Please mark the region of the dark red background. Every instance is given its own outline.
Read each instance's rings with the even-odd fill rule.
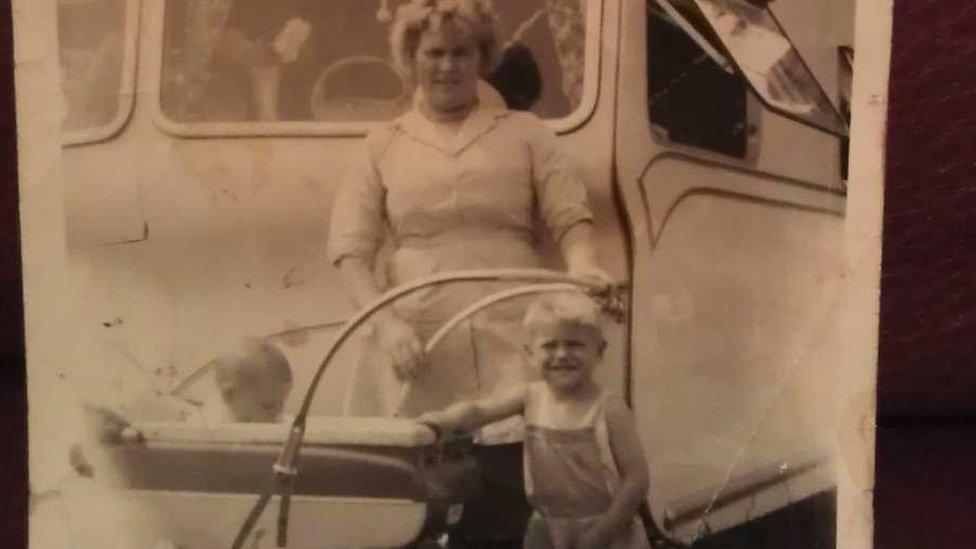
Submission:
[[[0,0],[0,375],[0,439],[3,449],[0,453],[0,467],[3,471],[0,483],[3,503],[0,507],[0,547],[14,548],[26,545],[27,474],[26,469],[26,403],[24,393],[23,312],[20,263],[14,104],[12,42],[10,0]]]
[[[891,80],[882,293],[881,406],[886,415],[973,415],[976,411],[976,3],[971,0],[896,0]]]
[[[881,316],[882,326],[876,502],[876,545],[879,549],[976,548],[976,198],[976,0],[895,0],[894,38],[891,83]],[[4,444],[2,488],[4,505],[0,505],[0,547],[25,546],[27,500],[23,338],[17,208],[10,13],[9,0],[0,0],[0,153],[3,157],[0,190],[0,382],[0,439]]]
[[[882,273],[879,409],[876,485],[876,546],[880,548],[976,548],[976,292],[976,0],[895,0],[888,136]]]

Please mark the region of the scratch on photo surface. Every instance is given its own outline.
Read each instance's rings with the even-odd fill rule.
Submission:
[[[102,326],[106,328],[111,328],[120,326],[124,323],[123,319],[119,317],[115,317],[114,319],[107,321],[102,321]]]
[[[95,475],[94,468],[85,455],[83,448],[81,444],[73,444],[69,450],[69,462],[73,470],[83,477],[88,478],[94,478]]]
[[[135,244],[143,243],[148,241],[150,232],[148,222],[143,222],[142,231],[141,236],[135,238],[106,243],[105,246],[113,246]]]
[[[141,361],[132,354],[121,342],[111,341],[104,342],[120,356],[126,359],[134,368],[146,382],[155,395],[162,396],[165,391],[160,388],[155,381],[155,377],[151,371],[143,365]]]
[[[805,344],[799,347],[799,352],[788,364],[785,370],[783,378],[778,382],[762,415],[734,456],[726,470],[722,481],[702,515],[695,536],[696,541],[709,534],[709,527],[707,520],[719,499],[732,480],[732,476],[741,461],[760,433],[772,414],[774,408],[779,401],[785,388],[789,385],[797,372],[801,360],[812,347],[814,342],[829,329],[834,327],[832,320],[836,320],[836,315],[840,310],[842,290],[839,285],[833,293],[833,298],[821,308],[822,312]]]
[[[292,267],[284,274],[282,284],[284,289],[290,289],[294,287],[301,287],[305,282],[302,278],[298,276],[299,271],[298,267]]]
[[[59,489],[49,489],[38,492],[32,492],[29,494],[28,505],[28,513],[33,514],[36,508],[48,501],[60,499],[63,497],[63,492]]]
[[[313,332],[340,327],[346,323],[342,320],[334,321],[316,324],[312,325],[300,326],[291,321],[285,322],[285,330],[267,335],[264,339],[273,340],[280,340],[290,347],[297,347],[302,346],[308,342],[309,336]]]

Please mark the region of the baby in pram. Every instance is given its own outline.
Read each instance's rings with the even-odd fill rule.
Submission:
[[[606,343],[599,321],[599,308],[592,300],[580,294],[561,294],[557,297],[535,302],[528,311],[524,322],[531,341],[527,346],[528,359],[539,371],[543,380],[524,385],[508,393],[476,401],[459,403],[440,411],[424,414],[419,419],[441,431],[473,428],[521,413],[526,423],[524,466],[526,493],[535,511],[528,525],[525,537],[525,548],[582,549],[611,548],[645,548],[650,546],[638,515],[638,509],[645,500],[648,487],[648,469],[630,410],[593,381],[592,372],[601,361]]]
[[[213,361],[214,385],[200,405],[191,404],[174,396],[168,396],[165,405],[174,421],[213,426],[229,423],[276,423],[288,420],[283,415],[283,408],[292,386],[292,371],[288,360],[277,347],[259,338],[247,337]],[[132,428],[128,419],[106,407],[89,405],[87,409],[98,439],[104,442],[139,439],[140,434]]]
[[[284,354],[268,342],[255,338],[246,338],[235,344],[213,361],[212,387],[200,405],[193,405],[173,395],[165,395],[159,407],[153,411],[155,422],[181,422],[213,427],[229,423],[270,423],[287,421],[281,413],[292,385],[292,370]],[[145,417],[130,417],[107,406],[88,404],[84,406],[87,428],[83,433],[71,433],[68,448],[69,475],[65,480],[72,486],[87,493],[97,494],[104,480],[109,488],[122,480],[115,472],[116,466],[105,449],[121,443],[142,441],[143,435],[132,425],[131,420]],[[183,547],[160,539],[155,547],[166,548]],[[119,547],[133,546],[119,541]],[[107,501],[116,501],[103,494]]]

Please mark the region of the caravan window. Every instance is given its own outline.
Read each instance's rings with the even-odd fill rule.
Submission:
[[[847,135],[847,125],[770,11],[749,0],[648,0],[648,49],[649,107],[651,122],[666,141],[705,149],[738,158],[746,156],[753,125],[749,120],[749,102],[746,91],[751,88],[756,98],[769,109],[794,120],[840,136]]]
[[[841,112],[846,124],[850,125],[852,116],[851,109],[853,76],[854,53],[852,48],[848,46],[839,47],[838,53],[840,60],[839,68],[840,72],[840,83],[839,104]],[[840,178],[844,181],[848,180],[850,143],[849,136],[845,136],[841,139],[840,148]]]
[[[299,133],[328,134],[341,127],[353,133],[365,131],[364,122],[386,121],[400,114],[408,105],[410,92],[390,63],[388,35],[390,25],[377,16],[384,2],[377,0],[165,0],[160,108],[171,129],[181,133],[211,135],[226,133]],[[547,119],[568,119],[585,107],[596,75],[591,50],[599,41],[589,38],[599,17],[599,0],[529,0],[495,2],[503,42],[509,44],[504,65],[492,80],[514,108],[531,110]],[[277,59],[267,62],[271,43],[293,38],[301,44],[294,59],[282,65]],[[395,10],[402,0],[389,0],[389,7]]]
[[[133,94],[137,13],[137,2],[130,0],[58,0],[57,21],[59,48],[59,63],[61,72],[62,126],[65,144],[75,144],[105,139],[120,129],[131,109]]]
[[[734,70],[716,46],[694,30],[690,12],[679,4],[657,4],[652,0],[648,5],[647,19],[648,27],[647,55],[648,69],[648,112],[657,136],[666,142],[690,146],[741,159],[746,157],[749,139],[747,83],[744,78]]]

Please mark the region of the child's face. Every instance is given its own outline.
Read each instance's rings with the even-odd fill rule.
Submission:
[[[247,423],[269,423],[278,421],[283,409],[285,401],[290,390],[290,383],[285,382],[272,373],[240,372],[233,376],[232,382],[222,386],[221,393],[224,401],[236,422]]]
[[[530,362],[539,369],[543,378],[551,388],[561,391],[571,391],[591,380],[592,372],[601,359],[605,344],[600,332],[592,327],[566,322],[559,322],[540,326],[536,329],[531,344],[528,348]]]

